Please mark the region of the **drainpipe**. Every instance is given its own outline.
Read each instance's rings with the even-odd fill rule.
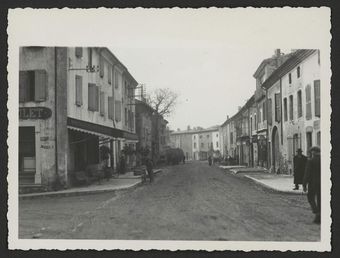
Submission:
[[[55,158],[56,176],[56,185],[59,185],[60,181],[59,175],[58,156],[58,128],[57,109],[58,108],[57,101],[57,73],[57,64],[58,66],[57,57],[57,47],[55,47],[55,59],[54,57],[55,63],[55,100],[54,98],[55,104],[54,102],[55,106]]]

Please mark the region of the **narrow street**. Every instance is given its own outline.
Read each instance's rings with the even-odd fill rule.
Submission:
[[[40,238],[93,239],[168,240],[213,240],[250,241],[320,241],[320,226],[312,223],[313,217],[305,196],[301,195],[288,195],[270,192],[241,176],[232,174],[216,167],[209,167],[207,162],[194,162],[186,164],[174,166],[164,169],[162,173],[157,175],[153,184],[146,183],[134,189],[121,192],[117,194],[110,193],[69,197],[42,198],[23,200],[19,201],[19,238],[31,238],[35,236]]]

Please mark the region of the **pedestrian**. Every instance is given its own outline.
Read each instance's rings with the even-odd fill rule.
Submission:
[[[212,164],[212,159],[211,155],[209,155],[208,160],[209,166],[213,165]]]
[[[299,184],[302,184],[305,170],[306,163],[307,161],[307,157],[302,154],[302,149],[299,148],[297,151],[297,155],[296,156],[295,155],[293,160],[294,166],[294,180],[295,188],[292,190],[298,190],[299,188]]]
[[[320,147],[315,146],[310,149],[310,153],[311,157],[308,160],[306,165],[305,172],[303,180],[303,189],[305,193],[308,189],[307,198],[310,204],[312,211],[315,215],[314,223],[320,224],[321,218],[320,214],[321,210],[321,174],[320,151]]]
[[[120,157],[120,174],[125,174],[125,169],[126,165],[125,158],[124,154],[122,153]]]
[[[183,156],[183,164],[185,164],[185,163],[186,158],[184,154]]]
[[[146,169],[148,174],[149,180],[150,178],[150,182],[151,184],[154,180],[153,167],[153,163],[151,159],[150,158],[146,158]]]

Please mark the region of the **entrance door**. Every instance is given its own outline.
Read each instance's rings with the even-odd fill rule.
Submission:
[[[275,127],[273,128],[272,139],[272,148],[273,164],[274,172],[276,172],[279,166],[280,149],[279,148],[279,137],[277,127]]]
[[[19,127],[19,185],[28,184],[35,184],[36,164],[36,160],[35,137],[35,127]]]

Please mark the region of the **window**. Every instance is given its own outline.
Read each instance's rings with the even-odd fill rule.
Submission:
[[[287,111],[288,113],[287,108],[287,98],[284,98],[284,121],[287,121],[288,119],[288,114]]]
[[[321,132],[319,132],[321,131],[317,132],[317,145],[320,146],[321,146]]]
[[[204,143],[201,143],[201,147],[203,148],[204,147]]]
[[[114,98],[112,97],[108,97],[108,115],[109,119],[114,120]]]
[[[196,139],[196,136],[194,134],[194,139]]]
[[[90,48],[88,48],[88,65],[90,69],[92,66],[92,49]]]
[[[75,97],[75,102],[77,106],[81,106],[83,104],[82,87],[82,76],[76,75],[75,80],[75,88],[76,92]]]
[[[76,47],[75,50],[75,55],[77,58],[81,58],[83,55],[83,51],[82,47]]]
[[[197,145],[195,141],[194,146],[194,148],[197,148]]]
[[[305,90],[306,96],[306,120],[310,120],[312,116],[311,105],[311,86],[309,85],[307,85]]]
[[[116,100],[115,103],[115,119],[117,122],[121,121],[122,117],[121,119],[122,113],[121,115],[122,109],[121,111],[122,102],[120,100]]]
[[[288,76],[289,76],[289,84],[293,83],[292,82],[292,77],[290,72]]]
[[[267,118],[267,111],[266,113],[267,109],[266,107],[266,103],[264,100],[263,105],[263,120],[264,122]]]
[[[218,142],[216,142],[216,146],[218,149],[219,145],[218,147]]]
[[[216,134],[216,137],[218,137],[218,134]]]
[[[100,93],[100,115],[103,116],[105,115],[105,94],[102,90]]]
[[[279,93],[278,93],[276,94],[275,95],[275,121],[280,122],[281,120],[281,97]]]
[[[126,107],[125,109],[125,126],[129,125],[128,124],[128,112]]]
[[[289,119],[292,120],[294,119],[293,112],[294,112],[293,107],[293,95],[290,95],[289,98],[290,103],[289,104]]]
[[[131,130],[133,131],[135,127],[135,119],[134,112],[131,112]]]
[[[307,132],[306,135],[307,149],[307,151],[311,148],[313,143],[312,142],[312,132]]]
[[[302,93],[300,89],[297,94],[298,113],[298,117],[302,117],[302,111],[303,113],[302,108]]]
[[[202,136],[202,135],[200,135],[199,137],[201,140]]]
[[[262,116],[262,112],[263,113],[261,108],[259,108],[259,112],[258,123],[261,123]]]
[[[119,85],[118,84],[118,72],[116,71],[114,71],[114,84],[115,88],[119,89],[118,88]]]
[[[233,132],[231,132],[230,135],[230,144],[233,144]]]
[[[89,83],[88,86],[88,110],[93,111],[98,111],[99,109],[99,103],[98,99],[99,97],[99,89],[95,84],[91,83]]]
[[[112,80],[112,69],[111,65],[108,65],[108,83],[111,84]]]
[[[254,130],[257,130],[257,116],[255,113],[254,118]]]
[[[300,69],[300,66],[298,66],[297,69],[297,78],[300,78],[301,73],[300,75],[301,72]]]
[[[315,104],[314,102],[315,108],[315,115],[316,117],[320,117],[320,80],[315,80],[314,83],[314,100]]]
[[[267,110],[268,112],[267,114],[268,118],[267,116],[268,124],[271,125],[272,125],[272,99],[268,99],[267,104],[268,108]]]
[[[102,77],[103,79],[104,75],[104,58],[101,54],[99,57],[99,71],[100,77]]]
[[[207,138],[209,138],[209,135],[206,135]]]
[[[41,102],[46,100],[47,98],[47,74],[45,70],[32,70],[30,71],[20,71],[19,74],[19,102],[25,102],[32,101]]]

